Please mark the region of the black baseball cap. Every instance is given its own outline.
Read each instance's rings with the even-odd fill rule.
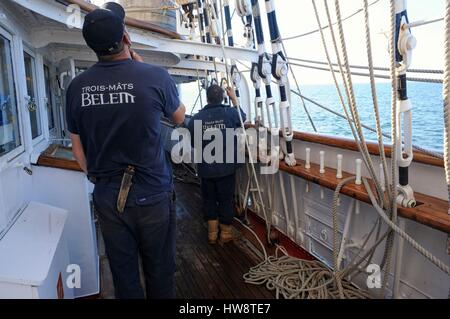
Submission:
[[[88,46],[98,54],[101,55],[107,55],[115,53],[115,51],[119,49],[122,41],[125,30],[125,9],[120,5],[113,2],[108,2],[99,8],[86,15],[83,27],[83,36]]]

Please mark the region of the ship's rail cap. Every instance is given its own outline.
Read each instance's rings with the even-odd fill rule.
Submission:
[[[139,29],[156,33],[172,39],[182,40],[183,38],[179,33],[168,30],[152,23],[147,22],[140,20],[128,17],[126,17],[125,22],[126,26],[133,27]],[[98,6],[88,3],[82,0],[63,0],[70,5],[76,5],[80,7],[80,9],[86,12],[91,12],[99,7]]]

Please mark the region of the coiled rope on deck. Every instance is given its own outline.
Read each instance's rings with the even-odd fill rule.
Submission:
[[[268,256],[267,252],[265,247],[255,232],[249,227],[236,218],[236,220],[244,227],[251,232],[261,246],[264,257],[263,262],[251,268],[243,277],[246,283],[256,285],[265,285],[267,289],[276,291],[276,298],[295,299],[337,299],[341,298],[356,299],[369,299],[371,295],[367,292],[359,289],[347,281],[341,282],[339,279],[340,284],[336,281],[336,277],[332,270],[320,261],[313,261],[301,259],[289,256],[285,249],[278,245],[274,256]],[[348,271],[339,273],[339,278],[348,273]],[[354,270],[353,260],[349,265]],[[279,256],[280,251],[284,256]]]

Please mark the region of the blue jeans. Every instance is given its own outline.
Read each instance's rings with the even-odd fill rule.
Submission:
[[[235,174],[233,174],[228,176],[216,178],[203,178],[201,181],[201,185],[203,201],[203,207],[206,220],[214,220],[219,219],[220,223],[226,225],[231,225],[234,217],[234,204],[235,182]]]
[[[145,278],[146,292],[147,298],[162,299],[168,299],[175,298],[175,288],[174,277],[176,266],[175,262],[176,250],[176,214],[173,193],[163,193],[138,199],[130,196],[123,214],[117,213],[116,204],[120,185],[116,183],[104,183],[98,182],[95,187],[94,194],[94,203],[99,217],[99,221],[105,243],[105,248],[113,276],[116,298],[121,299],[144,299],[144,291],[141,285],[139,267],[139,255],[141,256]]]

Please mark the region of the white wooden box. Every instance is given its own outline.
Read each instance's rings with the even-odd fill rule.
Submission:
[[[24,210],[6,234],[0,241],[0,299],[36,299],[73,298],[73,290],[66,285],[68,275],[69,257],[67,246],[64,236],[64,229],[68,215],[67,211],[32,201]]]

